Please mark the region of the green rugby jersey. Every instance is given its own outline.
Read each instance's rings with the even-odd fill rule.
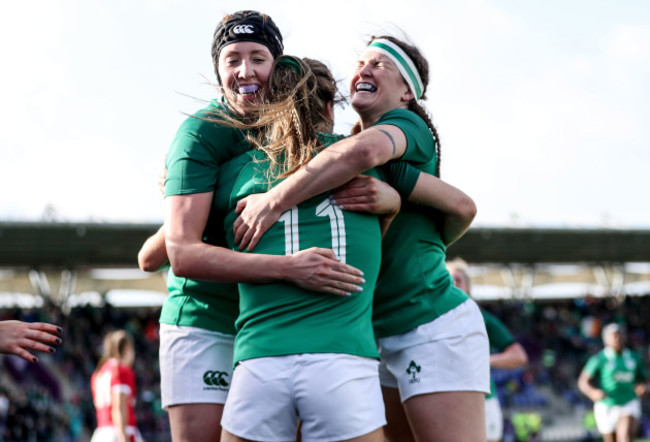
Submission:
[[[361,292],[345,297],[307,291],[289,283],[239,284],[240,302],[240,315],[236,322],[237,334],[235,345],[234,363],[245,359],[303,353],[341,353],[373,358],[378,358],[371,321],[373,293],[381,258],[381,234],[377,215],[344,211],[330,204],[327,193],[310,199],[289,210],[263,235],[254,252],[281,256],[313,247],[332,249],[344,262],[362,270],[366,281]],[[224,178],[229,177],[231,172],[237,175],[233,190],[229,197],[231,210],[225,222],[227,240],[234,249],[232,228],[237,215],[234,211],[237,201],[250,194],[266,191],[270,186],[262,151],[246,153],[228,163]],[[323,136],[326,146],[339,138]]]
[[[515,343],[514,338],[503,322],[492,314],[482,309],[481,310],[484,319],[490,346],[492,352],[502,352],[511,345]],[[486,399],[496,396],[496,386],[492,377],[490,377],[491,384],[490,389],[490,394],[486,396]]]
[[[226,111],[225,107],[217,101],[212,101],[210,105],[185,120],[180,127],[169,149],[166,160],[167,174],[165,185],[166,196],[199,193],[215,191],[215,185],[220,176],[222,166],[226,161],[250,148],[241,131],[220,125],[204,118],[214,119],[216,111]],[[191,326],[229,334],[235,334],[234,322],[238,314],[238,297],[236,284],[227,284],[177,277],[170,268],[167,281],[169,295],[162,307],[160,322],[173,325]],[[224,207],[213,204],[203,239],[205,243],[227,247],[223,232]]]
[[[623,405],[637,398],[634,389],[635,384],[644,382],[647,378],[647,371],[643,360],[635,353],[629,349],[624,349],[620,354],[611,348],[605,347],[603,350],[589,358],[583,370],[592,378],[597,379],[601,389],[605,392],[606,396],[601,402],[609,406],[619,405]]]
[[[375,293],[373,320],[376,336],[380,338],[404,333],[432,320],[460,305],[467,300],[468,296],[453,284],[453,280],[446,267],[446,249],[437,224],[432,215],[433,211],[424,207],[404,202],[400,212],[393,221],[382,242],[382,263]],[[402,158],[420,170],[435,175],[436,171],[437,157],[435,153],[435,142],[430,130],[423,119],[412,112],[404,109],[397,109],[387,113],[378,120],[376,125],[386,124],[399,127],[407,137],[407,152]],[[423,163],[415,161],[419,158],[431,158]]]

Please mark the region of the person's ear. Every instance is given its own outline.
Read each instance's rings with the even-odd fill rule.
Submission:
[[[325,110],[325,115],[334,125],[334,105],[333,101],[329,101],[326,103]]]
[[[405,93],[402,96],[402,101],[405,102],[409,102],[414,99],[415,96],[414,93],[413,93],[407,85]]]

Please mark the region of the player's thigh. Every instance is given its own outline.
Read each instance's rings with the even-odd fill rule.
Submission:
[[[170,406],[167,409],[170,421],[170,428],[174,442],[206,442],[219,441],[221,434],[221,422],[224,406],[223,404],[184,404],[180,405]]]
[[[382,392],[386,413],[387,424],[384,428],[385,437],[388,442],[410,442],[414,441],[410,426],[403,406],[400,398],[399,389],[382,386]]]
[[[484,394],[480,392],[441,392],[414,396],[408,399],[404,404],[407,415],[413,431],[417,440],[436,442],[455,442],[459,441],[474,442],[484,442],[486,438],[484,398]]]
[[[635,417],[628,415],[624,415],[626,416],[621,416],[618,422],[616,432],[617,438],[617,442],[633,441],[638,429],[639,421]]]

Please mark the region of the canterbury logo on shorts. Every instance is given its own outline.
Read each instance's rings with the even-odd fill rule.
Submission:
[[[209,387],[203,389],[218,389],[220,390],[229,388],[229,383],[226,378],[229,376],[227,372],[216,371],[211,370],[204,372],[203,379],[204,383]]]

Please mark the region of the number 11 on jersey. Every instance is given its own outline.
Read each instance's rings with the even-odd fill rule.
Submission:
[[[324,199],[316,208],[315,214],[320,217],[329,217],[332,242],[332,249],[342,262],[346,264],[346,235],[343,211],[339,208],[331,204],[330,199]],[[285,212],[280,216],[279,221],[284,223],[285,243],[285,255],[296,253],[300,250],[298,228],[299,224],[298,207],[295,206]]]

